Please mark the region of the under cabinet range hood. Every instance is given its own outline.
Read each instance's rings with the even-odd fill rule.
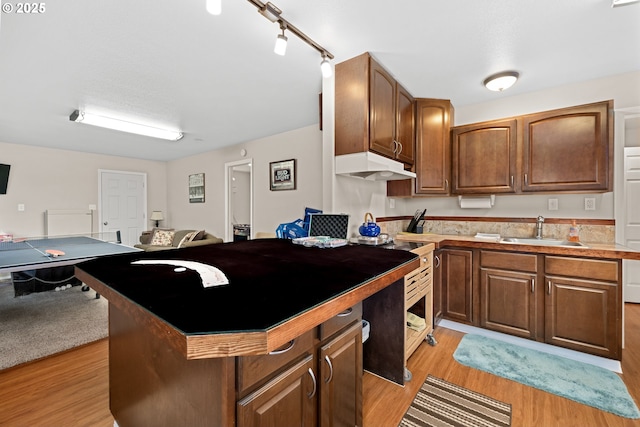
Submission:
[[[403,164],[399,162],[371,152],[362,152],[350,154],[340,155],[335,157],[335,174],[355,177],[373,181],[384,181],[408,179],[417,177],[415,173],[404,170]]]

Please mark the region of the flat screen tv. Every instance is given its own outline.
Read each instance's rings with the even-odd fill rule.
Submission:
[[[0,194],[6,194],[8,185],[9,173],[10,169],[10,165],[4,164],[0,164]]]

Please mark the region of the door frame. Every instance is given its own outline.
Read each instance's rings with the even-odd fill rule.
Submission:
[[[252,158],[242,159],[242,160],[225,163],[225,183],[224,187],[225,197],[225,242],[233,242],[233,229],[231,225],[231,219],[232,215],[230,198],[231,194],[230,187],[232,183],[230,177],[234,167],[238,166],[247,165],[250,169],[249,184],[250,190],[249,188],[250,224],[250,234],[249,238],[252,239],[254,235],[254,191],[253,168],[252,166],[253,162]]]
[[[143,225],[142,229],[145,230],[147,227],[147,200],[148,196],[147,185],[147,173],[105,169],[98,169],[98,230],[101,234],[103,231],[103,213],[102,198],[103,174],[107,173],[125,175],[133,175],[142,177],[144,190],[143,199],[143,208],[142,215]]]

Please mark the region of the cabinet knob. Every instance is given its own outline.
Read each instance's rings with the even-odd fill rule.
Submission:
[[[551,280],[549,280],[547,284],[547,294],[550,295],[551,295]]]
[[[403,144],[400,142],[395,142],[398,144],[399,148],[399,149],[396,154],[399,155],[400,155],[403,150]]]
[[[295,343],[295,340],[291,340],[287,345],[285,348],[273,350],[274,351],[269,352],[269,355],[275,355],[282,354],[290,350],[294,347]]]
[[[534,293],[535,289],[535,279],[532,279],[531,282],[531,293]]]
[[[331,360],[327,354],[325,357],[325,360],[329,368],[329,376],[326,380],[325,378],[325,383],[329,383],[332,379],[333,375],[333,369],[332,365]]]
[[[317,385],[315,375],[312,369],[310,368],[308,368],[308,372],[311,377],[313,385],[313,388],[311,392],[307,394],[308,398],[311,399],[315,394],[317,389]]]
[[[439,268],[440,266],[441,261],[439,256],[435,254],[434,259],[436,261],[435,266],[435,268]]]

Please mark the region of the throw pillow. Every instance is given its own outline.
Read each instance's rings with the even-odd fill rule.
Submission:
[[[202,240],[203,239],[205,234],[205,230],[201,230],[197,232],[190,241]]]
[[[155,231],[151,240],[150,245],[157,246],[172,246],[173,239],[175,232],[167,230],[155,230]]]
[[[188,233],[182,238],[177,247],[180,248],[186,243],[191,242],[197,233],[197,231],[193,231]]]

